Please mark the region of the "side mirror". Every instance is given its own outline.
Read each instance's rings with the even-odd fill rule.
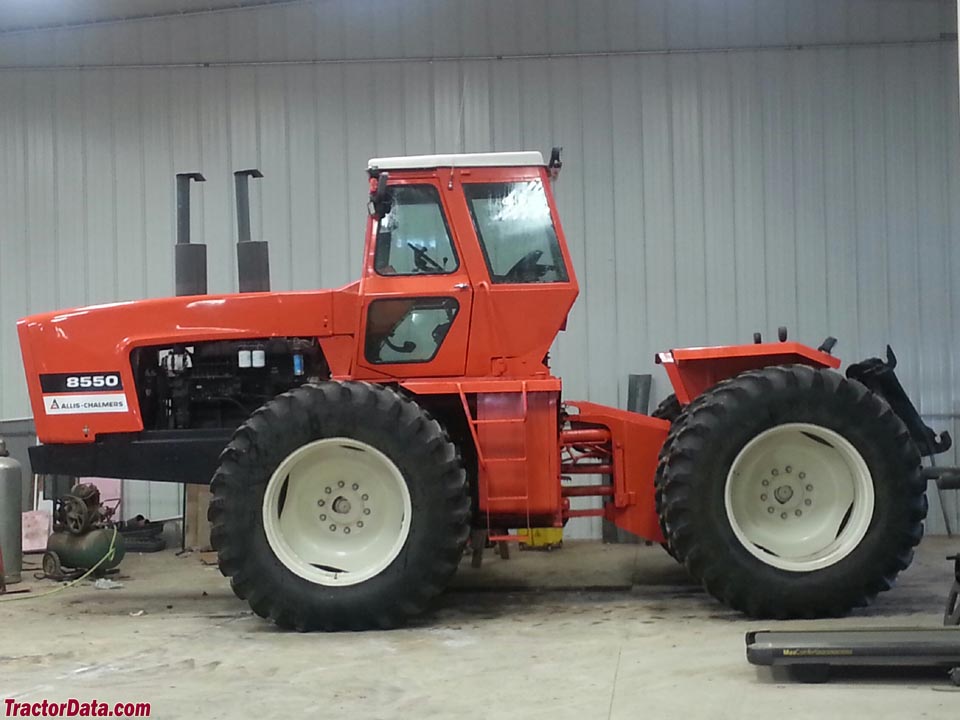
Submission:
[[[547,166],[551,180],[557,180],[558,178],[563,164],[561,158],[562,147],[558,146],[554,146],[552,149],[550,158]]]
[[[392,202],[388,189],[388,182],[389,176],[387,172],[381,172],[378,176],[376,185],[371,191],[368,203],[368,211],[370,215],[378,220],[382,219],[390,210]]]

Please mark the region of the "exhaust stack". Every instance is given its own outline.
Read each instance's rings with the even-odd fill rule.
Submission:
[[[270,291],[270,279],[268,245],[267,241],[255,241],[251,240],[249,193],[249,178],[263,178],[262,173],[257,169],[247,169],[234,172],[237,209],[238,233],[237,253],[238,265],[238,279],[239,293]]]
[[[175,252],[175,287],[177,296],[202,295],[207,293],[207,257],[205,244],[191,244],[190,191],[190,181],[205,182],[205,177],[199,172],[181,173],[176,174],[177,214],[176,220],[177,224]]]

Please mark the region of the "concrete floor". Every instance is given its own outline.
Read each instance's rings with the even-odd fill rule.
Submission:
[[[952,685],[936,678],[840,679],[823,686],[778,682],[744,661],[744,631],[775,625],[748,621],[703,595],[659,547],[571,543],[554,553],[514,552],[507,562],[489,554],[483,569],[475,572],[466,563],[434,613],[401,631],[324,635],[281,632],[253,615],[232,594],[219,572],[195,555],[176,557],[173,552],[129,557],[123,562],[123,589],[97,590],[86,584],[49,597],[0,604],[0,697],[25,701],[77,699],[152,703],[152,718],[316,717],[391,718],[636,718],[646,714],[694,720],[698,718],[957,718],[960,699]],[[960,543],[928,537],[910,571],[869,610],[822,625],[939,625],[950,573],[943,557]],[[51,581],[29,581],[35,593],[51,588]],[[811,626],[800,621],[780,627]]]

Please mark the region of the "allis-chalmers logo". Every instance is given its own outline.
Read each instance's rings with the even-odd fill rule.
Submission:
[[[45,414],[50,415],[112,413],[124,413],[129,411],[120,373],[114,371],[91,373],[64,373],[42,374],[40,378]]]
[[[45,413],[49,415],[110,413],[127,412],[128,406],[125,393],[108,394],[92,395],[75,394],[53,395],[43,395]]]

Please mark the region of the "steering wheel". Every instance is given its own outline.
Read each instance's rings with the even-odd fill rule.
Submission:
[[[529,252],[516,262],[508,271],[503,278],[509,281],[517,281],[531,274],[535,278],[541,277],[548,268],[548,266],[542,266],[537,263],[543,254],[543,250],[537,249]]]
[[[429,256],[426,246],[418,246],[408,240],[407,244],[414,254],[414,263],[418,270],[422,272],[428,272],[431,267],[437,271],[444,272],[444,267]]]

